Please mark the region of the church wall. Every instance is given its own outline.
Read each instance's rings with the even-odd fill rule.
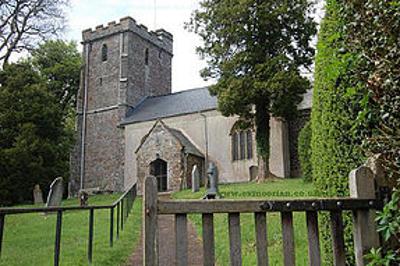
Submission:
[[[121,61],[122,66],[121,81],[126,84],[127,90],[120,93],[129,106],[136,106],[144,96],[151,96],[164,95],[171,92],[171,68],[172,54],[161,47],[157,46],[145,39],[141,39],[136,37],[135,33],[131,32],[125,32],[122,37],[124,40],[123,51]],[[148,59],[147,66],[145,61],[146,57],[146,48],[148,51]]]
[[[92,110],[116,105],[118,102],[119,74],[120,68],[119,64],[120,54],[120,40],[118,35],[112,35],[100,41],[91,43],[91,47],[89,55],[88,90],[88,110]],[[107,45],[108,49],[107,61],[102,61],[102,49],[103,45]]]
[[[118,108],[110,111],[93,114],[88,114],[87,119],[87,128],[86,132],[87,136],[85,146],[85,169],[84,188],[90,188],[98,187],[102,190],[111,191],[119,191],[123,189],[124,149],[124,144],[123,129],[117,127],[120,115]]]
[[[255,141],[253,141],[253,158],[246,160],[232,161],[231,154],[231,143],[230,132],[232,127],[237,120],[237,117],[224,117],[216,110],[201,113],[207,116],[208,138],[208,153],[209,161],[215,162],[218,168],[219,174],[219,182],[223,183],[242,182],[250,181],[250,167],[257,164],[256,150]],[[125,188],[136,181],[136,156],[134,152],[137,148],[143,136],[149,132],[155,121],[153,120],[139,123],[131,124],[125,126],[125,140],[126,144],[125,157]],[[205,136],[204,117],[198,113],[161,119],[168,126],[182,131],[197,148],[204,154],[206,145]],[[276,150],[271,150],[271,158],[279,158]],[[276,164],[281,163],[278,159],[270,162]],[[275,140],[276,136],[270,136]],[[278,175],[281,173],[273,173]]]
[[[87,75],[87,103],[85,137],[85,146],[83,188],[99,188],[104,191],[118,191],[123,189],[124,161],[124,144],[123,129],[118,128],[118,124],[125,115],[126,107],[122,106],[118,106],[119,101],[120,47],[120,40],[119,35],[109,35],[100,40],[89,43],[85,43],[84,56],[84,62],[89,66],[83,68],[83,72],[81,78],[81,86],[78,94],[77,117],[76,145],[71,156],[71,189],[70,194],[75,194],[79,188],[80,176],[82,134],[84,95],[85,75]],[[107,45],[107,61],[102,61],[102,49],[103,45]],[[86,52],[88,56],[86,59]]]

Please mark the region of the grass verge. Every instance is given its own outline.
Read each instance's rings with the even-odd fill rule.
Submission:
[[[3,244],[3,248],[0,260],[0,265],[53,265],[54,244],[55,234],[56,215],[52,214],[44,216],[42,213],[31,213],[33,214],[10,215],[6,216]],[[119,240],[115,240],[116,232],[116,211],[114,211],[114,245],[111,249],[109,245],[110,219],[110,210],[95,210],[94,217],[93,265],[123,265],[131,254],[139,239],[141,226],[141,198],[136,198],[132,211],[124,226],[124,231],[120,231],[120,236]],[[87,265],[88,230],[89,224],[89,211],[72,211],[63,213],[61,243],[61,252],[60,265]],[[97,205],[110,204],[118,198],[121,194],[114,194],[112,195],[101,195],[90,197],[89,201],[91,205]],[[64,200],[62,206],[70,206],[79,204],[77,199]]]

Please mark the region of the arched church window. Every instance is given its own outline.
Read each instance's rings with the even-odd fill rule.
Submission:
[[[253,132],[251,130],[247,130],[246,149],[247,147],[247,159],[252,159],[253,155]]]
[[[145,50],[145,65],[148,65],[149,57],[149,50],[147,47]]]
[[[231,132],[232,160],[234,161],[239,160],[252,159],[253,157],[253,133],[251,129],[243,129],[238,126],[238,124],[235,124],[232,129]]]
[[[103,62],[106,61],[107,61],[108,53],[108,48],[106,44],[103,44],[101,52],[101,57]]]

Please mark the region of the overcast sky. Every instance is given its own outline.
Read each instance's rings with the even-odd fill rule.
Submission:
[[[151,30],[162,28],[172,33],[174,37],[174,55],[172,65],[172,87],[173,91],[179,91],[208,85],[212,82],[206,82],[200,77],[199,72],[205,65],[205,62],[200,60],[198,55],[195,52],[195,47],[201,44],[200,39],[193,33],[186,32],[183,27],[185,22],[189,20],[191,14],[198,6],[199,0],[71,0],[71,6],[68,12],[68,20],[69,28],[65,37],[79,42],[81,41],[81,34],[82,30],[102,24],[106,25],[110,21],[117,21],[121,18],[127,16],[131,16],[140,24],[144,24]]]

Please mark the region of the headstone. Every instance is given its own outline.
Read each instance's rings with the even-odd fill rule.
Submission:
[[[255,165],[251,166],[249,169],[250,175],[250,181],[253,181],[258,179],[258,166],[253,166]]]
[[[79,195],[80,205],[81,207],[88,206],[88,203],[89,195],[86,191],[82,190],[79,191]]]
[[[387,176],[384,169],[382,161],[382,154],[376,154],[368,158],[364,165],[371,169],[373,173],[378,186],[388,186]]]
[[[63,181],[62,177],[58,177],[52,182],[50,186],[50,190],[47,198],[46,207],[56,207],[61,205],[64,189],[63,185]]]
[[[197,192],[199,191],[200,183],[200,173],[198,169],[197,165],[194,165],[192,171],[192,192]]]
[[[208,188],[206,195],[202,198],[207,199],[215,199],[220,198],[220,196],[218,190],[218,172],[217,168],[215,164],[211,162],[209,165],[208,171],[207,171],[209,182],[209,190]]]
[[[41,204],[45,203],[43,201],[43,196],[41,188],[40,190],[40,186],[41,185],[37,184],[34,186],[33,193],[34,204]]]
[[[354,245],[356,265],[368,265],[365,256],[372,248],[376,248],[380,246],[379,235],[376,227],[375,218],[375,210],[370,209],[356,210],[353,216],[353,227]],[[375,185],[374,174],[371,169],[365,166],[362,166],[351,171],[349,175],[349,179],[350,197],[358,199],[375,199]]]

